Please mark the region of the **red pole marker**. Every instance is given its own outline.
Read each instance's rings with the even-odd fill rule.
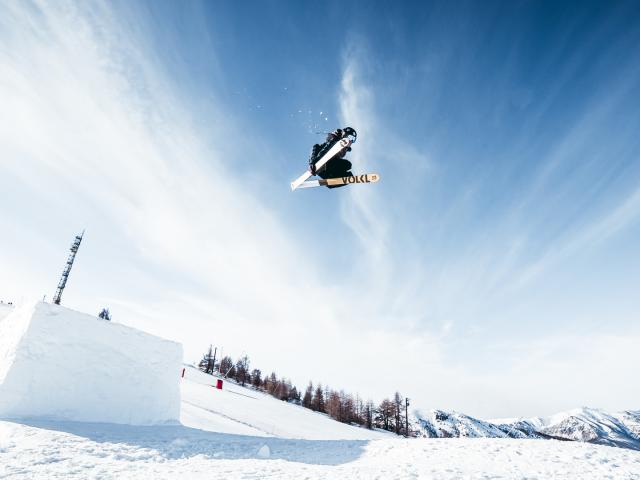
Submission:
[[[217,381],[216,388],[220,390],[222,390],[223,386],[223,381],[222,379],[218,379]]]

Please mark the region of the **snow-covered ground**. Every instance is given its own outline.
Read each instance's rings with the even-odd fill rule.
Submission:
[[[191,367],[187,367],[185,379],[182,384],[182,406],[181,423],[186,426],[218,432],[260,436],[274,436],[282,438],[317,440],[362,440],[387,438],[392,434],[372,431],[343,424],[305,408],[278,400],[269,395],[225,381],[223,391],[213,388],[216,379]]]
[[[323,415],[278,400],[250,389],[227,383],[222,391],[213,388],[214,378],[188,368],[182,384],[182,425],[148,426],[62,422],[29,419],[0,421],[0,479],[161,479],[332,478],[389,479],[420,478],[449,479],[467,478],[544,479],[550,478],[577,479],[640,479],[640,451],[574,442],[504,438],[402,439],[393,435],[340,424]]]
[[[467,478],[546,479],[550,478],[601,479],[640,479],[640,452],[630,450],[572,442],[501,439],[388,439],[369,441],[348,440],[342,441],[298,440],[214,433],[178,426],[156,427],[138,427],[99,424],[28,422],[14,423],[0,422],[0,478],[9,479],[181,479],[291,478],[382,479],[428,478],[448,479]]]

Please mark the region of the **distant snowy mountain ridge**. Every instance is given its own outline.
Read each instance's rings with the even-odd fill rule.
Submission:
[[[626,411],[615,413],[608,413],[601,410],[588,408],[579,408],[544,418],[499,420],[489,421],[477,419],[461,413],[438,410],[431,410],[425,413],[416,412],[418,430],[424,437],[437,438],[465,437],[476,438],[484,437],[491,438],[531,438],[575,441],[640,450],[640,411]]]

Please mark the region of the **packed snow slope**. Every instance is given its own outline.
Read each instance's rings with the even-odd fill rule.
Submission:
[[[485,421],[464,414],[439,410],[432,410],[426,413],[417,413],[418,427],[424,436],[434,438],[467,437],[504,438],[504,437],[519,438],[570,440],[640,450],[640,411],[626,411],[614,413],[608,413],[601,410],[588,408],[579,408],[547,417],[539,417],[528,419],[516,419]]]
[[[503,438],[431,438],[403,439],[391,434],[371,431],[338,423],[323,415],[280,401],[252,389],[225,382],[223,391],[214,388],[215,378],[188,367],[181,385],[182,401],[181,425],[141,426],[20,419],[0,422],[0,478],[13,480],[68,479],[213,479],[269,478],[278,479],[395,479],[418,478],[449,479],[533,479],[559,478],[568,479],[640,479],[640,452],[585,443]]]
[[[185,371],[185,377],[182,383],[182,404],[181,423],[186,426],[217,432],[259,436],[273,436],[283,438],[315,440],[362,440],[388,438],[391,434],[352,426],[337,422],[326,415],[317,413],[303,407],[285,402],[251,388],[243,387],[225,380],[222,391],[214,388],[217,378],[203,373],[190,365]]]
[[[182,364],[182,348],[180,344],[159,338],[129,327],[104,320],[60,306],[41,302],[17,306],[0,320],[0,417],[45,418],[63,420],[90,421],[135,424],[177,423],[180,415],[180,371]]]

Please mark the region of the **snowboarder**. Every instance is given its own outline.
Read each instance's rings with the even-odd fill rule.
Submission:
[[[327,135],[326,141],[322,144],[315,144],[312,148],[311,155],[309,159],[309,169],[312,175],[317,175],[324,179],[343,177],[352,177],[353,173],[351,171],[352,163],[343,157],[350,151],[352,147],[348,146],[342,149],[336,154],[323,166],[316,170],[316,164],[337,142],[346,137],[352,136],[354,140],[357,135],[354,129],[350,127],[342,129],[339,128]],[[335,188],[347,185],[345,184],[339,185],[328,185],[329,188]]]
[[[351,162],[344,158],[347,152],[351,151],[351,145],[356,141],[357,135],[356,131],[349,126],[329,133],[324,143],[314,145],[309,160],[309,169],[291,183],[291,189],[325,186],[329,188],[334,188],[351,184],[376,183],[380,178],[378,174],[372,173],[360,175],[355,175],[350,171],[352,166]],[[320,180],[307,180],[314,175],[320,176]]]

